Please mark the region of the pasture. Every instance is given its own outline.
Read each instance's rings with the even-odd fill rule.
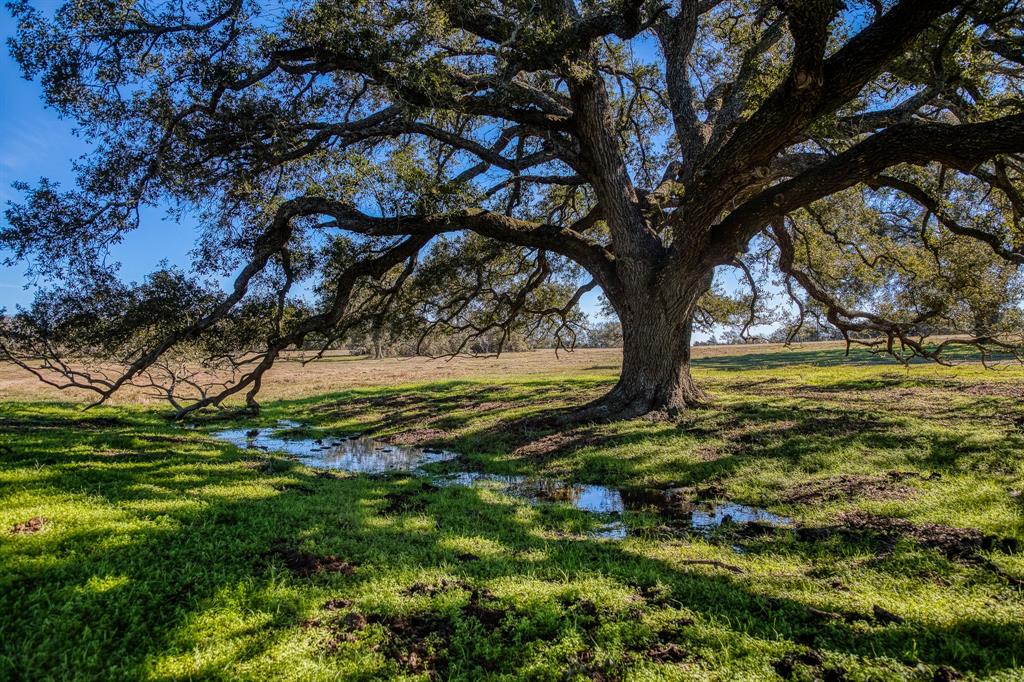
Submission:
[[[711,398],[675,422],[643,420],[561,429],[542,416],[598,396],[616,380],[619,351],[538,352],[458,360],[331,358],[316,364],[283,363],[268,376],[259,418],[212,413],[178,423],[167,420],[165,407],[128,392],[111,405],[83,411],[81,397],[51,390],[5,366],[0,376],[0,679],[187,679],[884,680],[1022,679],[1024,673],[1024,372],[1018,367],[901,365],[855,350],[849,358],[835,345],[697,348],[694,374]],[[215,439],[220,430],[276,429],[282,438],[324,442],[369,434],[382,446],[414,446],[453,455],[412,470],[364,474],[313,468],[302,458]],[[579,498],[593,490],[613,491],[622,506],[593,512]],[[560,482],[526,494],[509,482]],[[461,471],[480,475],[473,485],[447,485]]]

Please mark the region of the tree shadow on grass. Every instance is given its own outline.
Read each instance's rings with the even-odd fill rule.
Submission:
[[[136,441],[133,430],[154,434],[152,421],[126,419],[107,432],[51,430],[43,417],[35,416],[34,429],[13,439],[15,451],[2,459],[3,471],[32,470],[41,455],[51,461],[45,480],[25,480],[15,499],[28,510],[38,503],[55,506],[53,527],[33,536],[4,541],[0,556],[0,585],[6,607],[0,673],[16,678],[219,677],[303,676],[312,663],[337,671],[360,669],[367,677],[426,672],[472,680],[486,674],[518,674],[532,665],[613,677],[647,665],[735,666],[765,676],[788,664],[835,671],[851,665],[948,665],[979,672],[1006,670],[1024,645],[1022,630],[977,613],[946,619],[944,625],[910,618],[900,625],[823,620],[758,574],[771,568],[751,564],[752,573],[736,575],[710,567],[682,567],[673,557],[716,551],[704,543],[671,545],[618,543],[564,533],[586,530],[591,517],[558,507],[535,508],[477,489],[437,489],[409,476],[325,478],[287,461],[276,467],[249,467],[249,454],[197,438],[181,452],[159,450],[148,459],[111,462],[98,452]],[[807,543],[753,549],[810,564],[871,550],[859,545],[841,546],[830,555]],[[299,570],[291,552],[337,559],[355,570]],[[877,580],[900,581],[903,564],[893,561],[874,568]],[[787,652],[804,656],[785,664]]]
[[[846,355],[842,350],[832,349],[789,350],[759,353],[755,352],[732,355],[718,355],[709,357],[695,358],[693,362],[694,367],[727,371],[758,370],[788,368],[798,365],[809,365],[821,367],[892,364],[895,368],[901,366],[888,356],[873,354],[861,349],[852,349],[850,355]]]
[[[875,353],[854,345],[847,354],[842,348],[806,349],[790,349],[759,353],[748,353],[697,358],[693,360],[694,367],[727,371],[758,370],[789,368],[799,365],[808,365],[820,367],[890,365],[895,369],[901,369],[904,365],[894,358],[883,353]],[[946,360],[958,362],[976,362],[982,359],[977,352],[969,348],[951,349],[944,353]],[[992,362],[1016,363],[1012,354],[996,353],[991,358]],[[916,357],[909,360],[910,365],[932,365],[932,360]]]
[[[456,381],[410,387],[359,389],[316,398],[270,403],[261,419],[244,424],[269,424],[280,418],[297,420],[311,429],[337,435],[359,431],[398,443],[448,448],[461,454],[461,464],[495,473],[526,474],[542,472],[573,475],[579,482],[604,483],[613,480],[630,484],[683,485],[726,480],[731,474],[762,462],[802,474],[806,466],[822,467],[821,458],[835,452],[881,454],[884,459],[913,461],[914,468],[948,471],[962,467],[1005,468],[1013,463],[1012,448],[1024,446],[1024,433],[1008,418],[1006,439],[995,444],[990,437],[973,438],[971,430],[984,426],[975,419],[976,409],[963,408],[942,395],[933,398],[948,407],[929,416],[883,400],[865,404],[862,400],[842,400],[842,390],[850,388],[851,380],[841,379],[813,387],[830,400],[795,397],[773,384],[772,400],[764,400],[764,387],[753,386],[741,393],[730,385],[729,398],[688,414],[678,422],[636,420],[623,424],[557,427],[548,420],[551,410],[568,409],[603,391],[608,382],[551,380],[504,384]],[[857,384],[862,394],[879,385],[867,380]],[[901,389],[901,384],[886,380],[884,389]],[[953,430],[946,427],[952,413],[958,417]],[[920,382],[909,378],[911,388]]]

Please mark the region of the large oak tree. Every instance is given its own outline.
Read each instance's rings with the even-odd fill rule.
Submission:
[[[525,324],[560,338],[569,332],[581,294],[599,286],[623,325],[622,378],[607,396],[577,412],[581,419],[608,419],[682,410],[702,398],[689,372],[692,327],[706,312],[716,268],[734,268],[754,285],[751,259],[769,258],[802,311],[813,308],[848,337],[899,355],[935,358],[955,346],[1015,347],[1002,322],[1020,299],[1016,267],[1024,261],[1024,10],[1019,0],[298,0],[283,7],[245,0],[178,2],[75,0],[48,16],[22,1],[10,5],[20,24],[11,48],[28,76],[41,80],[47,103],[77,122],[95,149],[77,163],[78,187],[66,192],[44,180],[8,211],[1,243],[57,284],[4,324],[3,347],[11,358],[58,385],[88,387],[104,399],[128,383],[150,381],[161,366],[174,386],[199,387],[202,379],[170,369],[171,358],[214,358],[232,370],[230,378],[179,406],[189,412],[244,391],[253,407],[263,374],[286,349],[330,342],[389,323],[466,340],[490,334],[500,342]],[[165,205],[202,223],[193,271],[162,270],[140,285],[122,284],[105,261],[106,248],[138,225],[142,207]],[[967,332],[937,345],[923,338],[934,330]],[[235,272],[227,292],[202,278]]]

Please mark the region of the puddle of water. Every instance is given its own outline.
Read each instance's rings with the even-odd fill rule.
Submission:
[[[576,509],[594,514],[619,516],[626,508],[621,493],[617,490],[603,486],[564,483],[556,480],[512,475],[503,475],[464,471],[435,477],[434,483],[443,486],[474,487],[496,487],[504,494],[536,504],[545,503],[565,503]],[[626,526],[621,520],[613,520],[588,533],[591,537],[611,539],[624,539],[629,534]]]
[[[497,487],[505,494],[535,503],[550,502],[568,504],[576,509],[596,514],[618,515],[626,511],[666,510],[668,500],[663,492],[655,490],[622,490],[596,485],[571,484],[549,479],[539,479],[522,476],[489,474],[480,472],[458,472],[433,479],[436,484],[466,487],[489,486]],[[693,505],[690,509],[674,514],[676,518],[688,524],[693,531],[706,534],[726,524],[758,523],[783,527],[791,525],[790,519],[756,508],[729,502],[711,502]],[[620,539],[628,536],[628,528],[622,521],[614,521],[591,533],[597,537]]]
[[[594,538],[622,539],[628,536],[629,528],[619,517],[624,511],[657,511],[664,513],[671,507],[665,493],[659,490],[623,490],[597,485],[568,483],[552,479],[468,471],[431,475],[422,469],[426,465],[456,459],[457,453],[435,449],[393,445],[360,435],[343,438],[304,439],[281,436],[279,431],[302,427],[297,421],[280,420],[276,428],[224,430],[211,435],[239,447],[278,452],[296,457],[310,467],[364,474],[405,471],[430,479],[435,485],[444,486],[497,488],[501,493],[535,504],[548,503],[568,505],[579,510],[608,518],[607,522],[589,534]],[[670,511],[674,519],[688,525],[693,532],[707,534],[725,524],[757,523],[780,526],[790,526],[791,520],[760,509],[729,502],[709,502]]]
[[[489,474],[481,472],[458,472],[452,474],[440,476],[435,479],[436,483],[443,486],[475,487],[489,485],[500,487],[505,494],[537,503],[546,502],[567,504],[579,510],[600,514],[618,514],[626,510],[621,492],[604,486],[566,483],[557,480],[522,476]]]
[[[456,457],[456,453],[418,448],[393,446],[368,437],[360,436],[345,438],[302,439],[278,436],[279,429],[232,429],[211,434],[216,438],[240,447],[282,453],[296,457],[309,467],[365,474],[377,474],[394,471],[406,471],[417,472],[424,465],[450,460]],[[278,422],[280,429],[296,428],[302,425],[295,422]]]
[[[738,524],[755,523],[779,526],[785,526],[791,523],[790,519],[773,514],[765,510],[729,502],[716,502],[703,508],[699,506],[691,512],[691,527],[697,530],[709,531],[726,524]]]

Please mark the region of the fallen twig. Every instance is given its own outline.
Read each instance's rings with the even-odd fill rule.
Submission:
[[[681,563],[689,565],[706,565],[713,566],[727,570],[737,574],[745,573],[745,570],[740,567],[716,560],[688,559],[684,559]]]

